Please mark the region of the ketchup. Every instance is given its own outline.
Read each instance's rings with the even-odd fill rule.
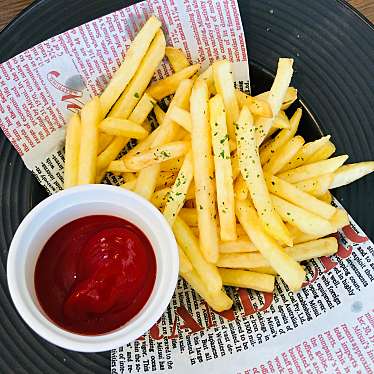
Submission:
[[[121,218],[103,215],[95,215],[77,219],[65,225],[52,235],[42,250],[37,261],[34,277],[36,293],[40,304],[49,318],[62,328],[71,332],[86,335],[96,335],[106,333],[123,325],[139,312],[148,300],[154,286],[156,274],[156,260],[151,244],[143,232],[131,223]]]

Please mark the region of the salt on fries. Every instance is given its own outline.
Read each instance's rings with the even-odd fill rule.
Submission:
[[[122,188],[131,190],[146,198],[161,211],[174,232],[178,246],[180,265],[180,274],[213,309],[220,312],[231,308],[232,302],[222,286],[244,287],[264,292],[273,292],[276,274],[280,276],[292,291],[300,289],[305,279],[305,271],[300,262],[323,256],[330,256],[337,252],[338,244],[335,237],[326,237],[349,224],[348,213],[331,205],[332,197],[330,190],[350,183],[374,171],[374,161],[343,165],[349,156],[343,155],[330,158],[336,150],[329,135],[307,143],[297,132],[302,115],[302,109],[292,110],[291,106],[297,98],[297,90],[290,86],[293,69],[293,59],[280,58],[275,78],[270,90],[256,96],[252,96],[235,88],[230,61],[217,61],[199,74],[200,65],[190,63],[183,51],[166,45],[160,21],[153,15],[145,24],[133,41],[123,62],[102,94],[88,102],[79,113],[72,116],[66,128],[64,188],[90,183],[100,183],[108,171],[123,178]],[[150,83],[165,54],[174,73],[154,83]],[[131,138],[138,143],[122,157],[118,157]],[[152,111],[159,126],[152,130],[147,117]],[[168,108],[159,101],[172,94]]]

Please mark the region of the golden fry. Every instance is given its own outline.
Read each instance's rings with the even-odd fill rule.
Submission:
[[[168,46],[167,48],[166,46],[165,54],[168,59],[171,66],[175,73],[181,70],[182,70],[190,65],[190,64],[185,54],[180,49]]]
[[[78,114],[74,114],[66,126],[65,154],[64,181],[64,189],[77,185],[78,178],[79,162],[80,147],[81,129],[81,122],[80,118]]]

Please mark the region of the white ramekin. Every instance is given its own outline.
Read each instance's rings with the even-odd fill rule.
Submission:
[[[26,323],[37,333],[45,339],[54,344],[67,349],[84,352],[96,352],[108,350],[127,344],[142,335],[155,324],[167,307],[173,294],[177,282],[179,266],[178,251],[174,236],[168,224],[160,212],[146,200],[131,192],[117,187],[105,185],[85,185],[66,190],[49,197],[36,206],[23,220],[14,237],[10,247],[7,264],[7,276],[10,293],[17,310]],[[81,335],[69,332],[59,327],[49,319],[41,307],[36,296],[34,284],[34,271],[38,256],[47,241],[60,227],[78,218],[91,215],[110,215],[119,217],[130,221],[142,230],[148,238],[155,252],[157,267],[155,284],[151,296],[142,310],[127,323],[116,330],[102,335],[90,336]]]

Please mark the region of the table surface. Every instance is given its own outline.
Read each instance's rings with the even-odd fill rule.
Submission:
[[[34,1],[30,0],[0,0],[0,30],[4,27],[21,11]],[[372,22],[374,22],[374,0],[349,0],[348,2],[355,7]]]

